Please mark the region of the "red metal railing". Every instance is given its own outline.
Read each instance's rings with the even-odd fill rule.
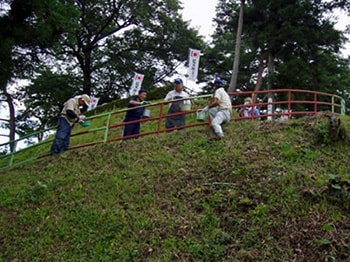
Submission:
[[[196,118],[197,111],[209,103],[209,98],[213,95],[204,95],[189,98],[192,104],[191,110],[181,112],[172,114],[167,114],[166,110],[168,104],[176,101],[186,100],[184,99],[179,99],[171,101],[164,101],[151,104],[142,107],[152,110],[153,116],[130,122],[127,124],[141,122],[141,130],[140,134],[124,137],[122,135],[122,129],[125,124],[123,120],[126,111],[134,109],[125,109],[92,116],[87,118],[92,124],[91,128],[82,131],[78,130],[72,134],[72,138],[89,134],[95,134],[101,131],[103,132],[102,139],[77,144],[71,143],[69,150],[74,150],[80,148],[98,144],[119,141],[131,138],[158,134],[184,128],[189,128],[206,125],[210,125],[210,120],[198,122]],[[229,93],[233,103],[233,111],[239,111],[243,106],[244,97],[257,97],[258,99],[251,105],[253,109],[256,107],[261,111],[260,116],[240,117],[238,113],[234,113],[231,119],[233,121],[248,119],[273,120],[278,119],[287,119],[307,115],[313,115],[320,111],[329,111],[336,114],[345,114],[345,103],[343,98],[339,96],[327,93],[307,90],[285,89],[280,89],[269,91],[268,90],[253,92],[233,92]],[[47,153],[37,156],[32,156],[24,160],[16,162],[14,160],[15,154],[29,149],[47,144],[52,142],[53,138],[0,157],[0,168],[7,168],[33,161],[36,159],[48,156],[48,149],[45,149]],[[175,116],[177,115],[186,115],[186,126],[165,129],[165,119],[170,116]],[[29,135],[8,143],[0,144],[0,148],[11,143],[16,144],[39,133],[40,131]],[[100,118],[105,118],[104,124],[101,124]],[[52,128],[41,131],[42,132],[47,132],[55,128]],[[296,99],[301,95],[304,99]],[[268,100],[273,96],[274,100]],[[114,132],[114,130],[119,130],[120,132]],[[94,122],[99,123],[94,126]],[[2,163],[6,163],[5,167]],[[281,111],[275,109],[281,109]]]

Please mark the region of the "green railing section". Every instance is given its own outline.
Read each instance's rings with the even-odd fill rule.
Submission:
[[[19,152],[20,151],[16,151],[16,146],[17,148],[18,143],[37,136],[38,134],[49,132],[56,129],[58,127],[52,127],[44,130],[37,131],[28,135],[24,136],[20,138],[6,143],[0,144],[0,148],[2,146],[7,146],[13,145],[14,149],[15,150],[11,153],[3,156],[0,156],[0,163],[2,164],[2,160],[4,159],[8,159],[8,165],[4,167],[13,167],[14,158],[17,152]],[[44,145],[48,143],[52,142],[52,140],[44,140],[42,142],[30,145],[23,149],[21,149],[21,151],[23,150],[24,151],[30,148],[31,149]],[[31,162],[32,161],[38,158],[36,157],[29,157],[25,160],[21,161],[21,163]],[[1,164],[0,169],[3,168]]]
[[[70,150],[123,139],[122,135],[123,121],[126,111],[131,109],[122,109],[90,116],[85,119],[92,124],[89,128],[76,125],[72,131],[70,146]],[[345,101],[342,97],[335,95],[313,91],[303,90],[282,89],[273,91],[273,93],[283,93],[287,94],[287,100],[279,101],[274,101],[273,103],[257,102],[255,106],[262,107],[266,107],[270,104],[283,107],[289,110],[289,116],[298,115],[304,115],[317,112],[320,105],[334,113],[345,115]],[[47,129],[38,131],[15,140],[6,143],[0,144],[0,149],[7,146],[14,145],[15,150],[10,153],[0,156],[0,170],[14,167],[38,160],[49,155],[51,145],[54,138],[54,131],[58,127],[52,127]],[[140,136],[158,134],[166,131],[164,126],[167,110],[167,104],[172,102],[159,101],[143,107],[147,108],[152,111],[151,117],[139,120],[142,122]],[[196,112],[208,104],[208,98],[213,95],[203,95],[201,96],[190,97],[191,103],[191,110],[181,113],[186,114],[186,128],[209,124],[210,121],[198,122],[196,116]],[[29,145],[19,150],[15,149],[18,144],[24,144],[28,139],[35,138],[42,133],[50,133],[46,139],[38,143]],[[272,91],[266,91],[248,92],[233,92],[229,94],[235,101],[239,98],[243,101],[244,97],[249,96],[253,94],[266,96],[266,94]],[[291,93],[301,93],[301,92],[313,94],[314,98],[307,101],[291,100]],[[297,103],[308,104],[314,107],[315,111],[301,111],[297,112],[291,110],[293,104],[299,104]],[[231,120],[240,120],[237,112],[243,105],[233,103],[234,114]],[[282,114],[261,114],[262,119],[267,116],[273,115],[277,117]],[[326,101],[327,96],[330,101]],[[180,99],[173,101],[182,101]]]

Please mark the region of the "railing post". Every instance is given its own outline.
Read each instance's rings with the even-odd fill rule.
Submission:
[[[14,149],[12,153],[11,151],[11,155],[9,163],[9,165],[10,169],[13,165],[14,158],[16,153],[16,149],[17,143],[16,141],[13,141],[13,145],[14,143],[13,147]]]
[[[341,101],[341,115],[345,115],[345,101],[343,98]]]
[[[157,133],[159,136],[161,128],[161,124],[163,117],[164,107],[164,103],[163,101],[160,105],[159,118],[157,130]]]
[[[110,112],[107,118],[106,128],[104,138],[104,143],[106,142],[108,138],[109,129],[111,114]]]
[[[291,118],[291,91],[289,88],[288,93],[288,120],[292,119]]]
[[[318,113],[317,112],[317,93],[314,93],[314,114]]]

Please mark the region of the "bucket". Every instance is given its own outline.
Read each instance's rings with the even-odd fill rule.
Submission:
[[[143,115],[144,118],[149,118],[151,115],[151,111],[149,109],[145,109]]]
[[[79,124],[83,127],[88,127],[92,124],[88,121],[83,121],[85,122],[79,122]]]
[[[196,113],[197,117],[197,121],[201,122],[205,121],[207,116],[207,112],[202,110],[198,110]]]
[[[182,112],[183,111],[187,111],[191,110],[191,104],[180,104],[179,106]]]

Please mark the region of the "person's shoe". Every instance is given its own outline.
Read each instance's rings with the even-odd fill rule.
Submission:
[[[221,139],[224,138],[224,134],[223,133],[219,133],[218,135],[217,133],[217,137]]]
[[[210,143],[212,141],[218,141],[224,138],[222,137],[224,136],[216,136],[209,139]]]

